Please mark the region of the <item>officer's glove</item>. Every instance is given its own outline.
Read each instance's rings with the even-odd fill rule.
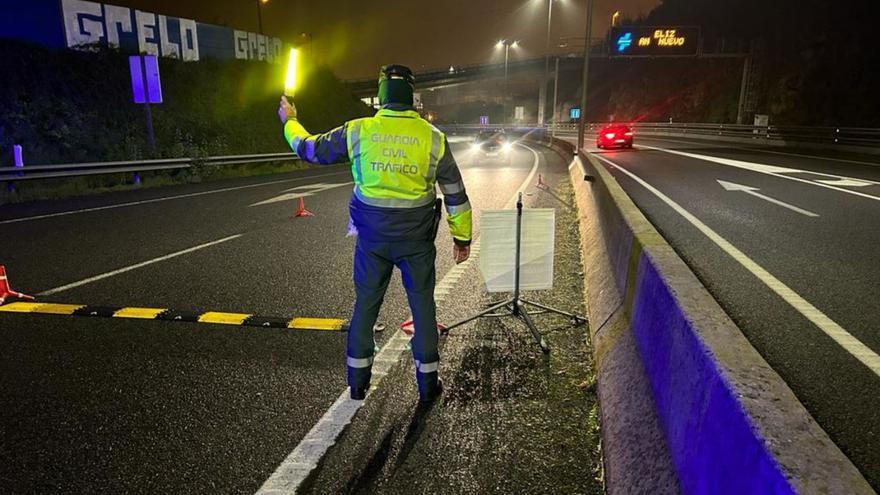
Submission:
[[[460,246],[454,243],[453,250],[453,254],[456,264],[460,264],[468,259],[470,254],[470,246]]]
[[[288,120],[293,120],[297,118],[297,112],[296,108],[294,104],[288,100],[286,96],[282,96],[279,107],[278,111],[278,115],[280,119],[282,124],[286,124]]]

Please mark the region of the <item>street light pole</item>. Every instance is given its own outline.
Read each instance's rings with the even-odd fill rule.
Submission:
[[[593,0],[587,0],[587,13],[584,55],[582,84],[581,109],[578,127],[578,152],[583,148],[585,139],[585,128],[587,108],[587,98],[589,70],[589,64],[591,44],[591,28],[593,12]]]
[[[259,34],[263,34],[263,27],[261,7],[263,3],[268,3],[268,0],[255,0],[257,5],[258,17]]]
[[[503,112],[502,121],[505,125],[508,119],[507,114],[508,86],[508,76],[509,52],[510,48],[518,48],[518,41],[514,40],[503,39],[498,41],[495,45],[496,49],[504,48],[504,91],[502,96],[503,102]]]
[[[557,56],[555,60],[554,84],[553,99],[553,104],[551,116],[551,136],[555,137],[556,126],[558,121],[557,118],[558,91],[559,73],[559,57]]]
[[[552,10],[553,0],[548,0],[547,31],[545,49],[545,69],[542,77],[541,86],[539,90],[538,121],[539,126],[545,122],[546,91],[547,87],[549,71],[549,63],[552,19]]]
[[[504,125],[507,125],[508,117],[507,109],[508,97],[508,64],[510,43],[506,41],[504,42],[505,49],[504,76],[504,83],[503,106],[503,117],[502,121]]]

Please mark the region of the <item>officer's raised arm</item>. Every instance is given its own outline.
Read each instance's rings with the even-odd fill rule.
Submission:
[[[348,161],[347,147],[346,124],[323,134],[317,135],[311,135],[298,120],[296,108],[286,97],[282,97],[279,108],[279,117],[284,127],[283,130],[285,139],[298,158],[311,163],[320,164],[333,164]]]

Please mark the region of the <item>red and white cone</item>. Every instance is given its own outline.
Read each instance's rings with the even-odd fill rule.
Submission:
[[[409,338],[413,338],[415,332],[414,327],[414,322],[412,318],[411,318],[406,321],[400,325],[400,328]],[[443,335],[446,327],[438,322],[437,329],[439,334]]]
[[[544,174],[538,174],[538,179],[535,187],[544,190],[548,189],[548,185],[544,182],[543,175]]]
[[[0,305],[4,304],[6,299],[9,297],[13,297],[25,300],[34,300],[34,297],[14,291],[10,287],[5,267],[6,266],[0,265]]]
[[[298,206],[296,211],[292,218],[305,217],[311,217],[315,215],[304,207],[304,200],[301,195],[298,199]]]

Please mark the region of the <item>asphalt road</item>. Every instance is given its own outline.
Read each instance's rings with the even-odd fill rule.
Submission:
[[[861,344],[869,349],[866,354],[880,354],[880,161],[877,157],[750,147],[685,140],[639,138],[635,150],[604,151],[597,154],[644,213],[685,260],[763,356],[786,381],[804,405],[876,489],[880,489],[880,377],[877,370],[853,356]],[[826,331],[841,329],[859,342],[843,345]],[[773,277],[796,294],[783,298],[784,289],[771,290]],[[688,218],[688,213],[715,234],[715,240]],[[811,310],[811,306],[830,319],[831,324]],[[660,194],[678,205],[678,209],[660,198]],[[719,238],[729,243],[725,251]],[[743,191],[741,185],[758,189]]]
[[[441,361],[440,374],[444,382],[444,395],[428,407],[417,404],[411,363],[404,359],[390,369],[379,391],[372,395],[297,493],[322,495],[327,493],[385,495],[440,494],[570,494],[597,495],[604,492],[595,371],[587,326],[573,325],[567,318],[544,314],[533,318],[551,350],[549,354],[542,353],[523,324],[514,318],[484,318],[457,328],[440,340]],[[579,224],[566,159],[545,155],[540,167],[547,188],[526,187],[523,200],[525,208],[555,208],[556,227],[552,289],[524,292],[525,299],[584,315],[584,269],[581,263]],[[508,294],[486,293],[476,262],[468,265],[450,297],[438,304],[438,316],[449,323],[472,316]],[[662,487],[672,467],[667,472],[651,471]],[[480,256],[490,254],[484,244]]]
[[[344,390],[344,334],[148,321],[0,314],[0,488],[8,493],[254,493]],[[350,174],[346,168],[337,166],[284,175],[136,191],[0,208],[0,264],[6,265],[14,288],[48,302],[117,306],[169,307],[182,310],[210,310],[285,316],[348,318],[352,303],[351,262],[353,240],[346,237]],[[475,209],[501,208],[529,175],[536,162],[534,152],[519,147],[508,162],[470,154],[464,141],[453,144]],[[379,319],[394,328],[408,316],[405,297],[396,274]],[[316,217],[290,220],[296,202],[292,199],[251,206],[292,192],[313,191],[304,201]],[[444,226],[438,239],[438,278],[451,268],[451,240]]]

